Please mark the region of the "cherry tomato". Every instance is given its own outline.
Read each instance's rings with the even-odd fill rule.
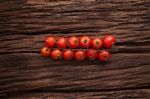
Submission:
[[[48,36],[45,40],[45,46],[51,48],[55,47],[56,42],[56,38],[51,36]]]
[[[78,48],[79,46],[79,41],[78,37],[72,36],[74,37],[70,37],[68,40],[68,43],[70,48]]]
[[[86,57],[86,55],[84,51],[76,51],[74,54],[74,58],[78,61],[83,61]]]
[[[41,51],[41,55],[44,57],[46,57],[50,56],[50,52],[51,52],[49,48],[48,47],[44,47],[39,51]]]
[[[73,59],[73,55],[74,55],[73,51],[68,49],[69,50],[65,50],[63,53],[63,57],[65,60],[69,60]]]
[[[80,38],[79,45],[83,48],[89,48],[91,45],[91,39],[87,36],[83,36]]]
[[[100,51],[98,56],[99,60],[99,61],[104,62],[110,60],[110,53],[107,51],[103,51],[105,50],[101,51]]]
[[[106,35],[108,36],[105,36],[103,40],[103,44],[105,48],[111,48],[116,42],[116,38],[115,37],[111,35]]]
[[[61,59],[62,57],[62,51],[58,49],[54,49],[51,53],[51,58],[55,60]]]
[[[100,49],[102,46],[102,40],[99,38],[93,38],[92,42],[91,46],[92,44],[93,49]]]
[[[91,49],[87,51],[87,55],[88,59],[93,60],[95,60],[97,58],[98,54],[96,50],[93,50]]]
[[[62,37],[58,38],[58,39],[56,44],[58,48],[67,48],[67,39],[63,37]]]

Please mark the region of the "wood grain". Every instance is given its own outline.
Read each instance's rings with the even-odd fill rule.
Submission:
[[[150,0],[12,0],[0,0],[0,74],[0,96],[6,95],[12,93],[22,92],[21,94],[25,94],[22,98],[27,95],[23,92],[36,90],[41,92],[35,93],[29,92],[26,98],[33,99],[38,97],[41,98],[48,96],[48,98],[71,98],[72,94],[76,98],[86,99],[92,97],[99,98],[99,96],[104,99],[113,97],[124,98],[148,98],[150,86],[150,21]],[[73,35],[103,36],[108,34],[111,34],[117,37],[117,43],[112,54],[111,62],[105,63],[99,63],[98,61],[92,62],[86,61],[82,62],[70,61],[54,61],[49,58],[44,58],[40,56],[39,51],[43,44],[44,37],[49,35],[58,36],[63,36],[67,37]],[[66,93],[58,93],[55,91],[65,91]],[[73,91],[78,92],[77,96],[74,95]],[[20,98],[18,93],[16,98]],[[69,94],[68,95],[67,92],[73,92]],[[87,92],[84,94],[79,92]]]
[[[65,90],[84,90],[82,91],[91,90],[105,90],[134,88],[149,88],[150,86],[150,67],[149,69],[150,63],[150,54],[116,54],[112,55],[110,62],[106,63],[101,63],[97,61],[93,62],[89,62],[87,61],[80,63],[82,62],[70,61],[54,61],[48,58],[43,58],[38,54],[34,53],[14,54],[1,55],[0,60],[1,65],[0,68],[1,75],[0,76],[0,93],[16,91],[27,90],[39,89],[46,90],[60,90],[64,91]]]
[[[1,36],[0,45],[0,52],[1,54],[10,53],[39,53],[40,49],[44,46],[44,39],[48,36],[52,34],[41,34],[39,35],[29,35],[31,36],[25,35],[7,35]],[[112,35],[116,36],[117,40],[117,42],[113,49],[109,49],[114,53],[150,53],[150,37],[149,33],[145,33],[139,34],[138,33],[132,34],[118,34],[112,33]],[[63,36],[68,37],[72,35],[79,36],[84,35],[81,33],[72,33],[67,35],[65,34],[61,34],[57,35],[53,34],[52,36],[58,36],[56,37]],[[98,33],[94,32],[96,33],[86,33],[86,35],[93,36],[103,36],[107,34],[103,33]]]
[[[39,91],[38,93],[32,92],[28,92],[21,95],[17,94],[19,95],[8,95],[8,97],[6,99],[149,99],[150,95],[150,90],[148,89],[143,89],[141,90],[131,90],[117,91],[101,92],[82,92],[84,93],[79,92],[65,93],[56,93],[58,92],[54,93],[42,92],[40,93]],[[6,98],[2,98],[4,99]]]
[[[145,32],[149,33],[150,29],[149,27],[150,19],[150,12],[149,7],[150,1],[148,0],[113,0],[114,1],[106,0],[62,0],[56,1],[52,0],[35,0],[37,1],[31,0],[27,0],[25,3],[25,0],[15,0],[13,1],[9,0],[9,2],[7,1],[3,1],[1,5],[2,5],[2,9],[0,12],[0,19],[3,21],[0,21],[0,30],[1,34],[21,34],[19,33],[29,34],[58,33],[87,32],[104,32],[109,34],[110,33],[126,33],[124,34],[133,33],[140,33],[138,34]],[[9,8],[8,6],[9,3]]]

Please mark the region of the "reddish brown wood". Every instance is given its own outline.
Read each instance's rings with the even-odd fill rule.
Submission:
[[[110,62],[106,63],[101,63],[97,61],[93,62],[86,61],[82,62],[70,61],[56,61],[52,60],[49,58],[44,58],[39,55],[41,54],[32,53],[28,53],[20,54],[13,53],[15,54],[11,54],[1,55],[0,60],[1,65],[0,70],[1,73],[0,78],[0,93],[5,93],[7,92],[20,91],[37,89],[44,90],[61,90],[59,91],[68,90],[66,91],[73,90],[80,90],[84,91],[89,90],[112,90],[136,88],[149,88],[150,81],[150,77],[149,73],[150,69],[149,67],[150,61],[150,55],[148,54],[113,54],[111,59]]]
[[[101,92],[108,98],[112,96],[119,98],[122,97],[128,98],[129,93],[129,98],[135,95],[136,98],[147,98],[149,94],[150,80],[150,27],[149,0],[78,0],[9,0],[1,0],[0,3],[0,74],[0,96],[6,95],[12,93],[24,92],[32,90],[41,90],[41,92],[48,92],[65,91],[70,92],[74,91],[79,92],[90,92],[85,94],[86,96],[93,97],[97,96],[90,91],[98,92],[98,97]],[[42,58],[38,52],[43,45],[44,36],[51,35],[60,36],[83,35],[85,34],[91,36],[101,36],[103,35],[112,34],[116,36],[118,40],[113,52],[110,62],[106,63],[93,62],[59,61],[55,62],[48,58]],[[73,94],[69,94],[66,98],[70,98]],[[85,98],[79,93],[78,97]],[[66,95],[66,94],[59,94],[59,97]],[[147,90],[145,91],[136,91],[138,90]],[[123,90],[129,90],[127,92]],[[54,92],[54,98],[56,95]],[[90,96],[91,92],[93,96]]]
[[[145,1],[137,0],[112,0],[114,1],[106,0],[58,0],[60,1],[50,0],[46,1],[46,0],[37,0],[33,2],[33,0],[20,0],[15,0],[13,1],[9,0],[7,1],[3,1],[1,4],[0,19],[3,21],[0,21],[0,30],[1,34],[34,34],[53,33],[57,33],[62,34],[60,33],[85,32],[103,32],[109,34],[109,33],[113,33],[118,34],[118,33],[125,34],[132,34],[136,33],[140,34],[145,32],[149,33],[149,24],[150,20],[149,9],[149,0],[143,0]]]
[[[6,98],[9,99],[117,99],[115,98],[120,99],[149,99],[150,95],[150,90],[148,89],[143,89],[141,90],[129,90],[117,91],[101,92],[80,92],[64,93],[59,93],[55,92],[57,93],[42,92],[40,93],[28,92],[24,94],[20,95],[21,94],[15,95],[8,95],[10,96]]]

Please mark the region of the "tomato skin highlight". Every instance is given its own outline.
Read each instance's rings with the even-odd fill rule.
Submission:
[[[52,50],[51,54],[51,58],[55,60],[58,60],[62,58],[62,51],[58,49],[53,49],[55,50]]]
[[[108,36],[105,36],[103,40],[103,44],[105,48],[112,48],[112,47],[116,42],[116,38],[115,37],[111,35],[106,35]]]
[[[110,59],[110,53],[108,51],[102,50],[104,51],[100,51],[98,55],[98,57],[99,61],[104,62],[111,60]]]
[[[40,50],[41,56],[46,57],[50,56],[50,54],[51,50],[47,47],[44,47]]]
[[[77,61],[81,61],[85,60],[86,56],[85,52],[83,51],[79,51],[81,50],[77,51],[74,53],[74,57]]]
[[[63,53],[63,59],[68,60],[72,60],[73,58],[74,52],[73,51],[68,49],[69,50],[65,50]]]
[[[87,36],[82,36],[80,39],[79,43],[80,47],[85,48],[89,48],[91,45],[91,38],[90,38]]]
[[[102,45],[102,43],[103,43],[101,39],[96,37],[97,38],[93,38],[92,40],[92,44],[91,44],[93,49],[101,49]]]
[[[49,37],[46,37],[45,42],[45,46],[51,48],[55,47],[56,43],[56,38],[51,36],[47,36]]]
[[[91,60],[95,60],[97,58],[98,54],[96,50],[91,49],[86,52],[87,56],[88,59]]]
[[[79,38],[74,36],[70,37],[69,36],[68,42],[68,46],[73,49],[80,47],[79,46]]]
[[[58,38],[58,39],[56,44],[58,48],[67,48],[67,39],[63,37],[62,37]]]

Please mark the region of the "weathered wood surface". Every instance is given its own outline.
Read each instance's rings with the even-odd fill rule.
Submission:
[[[32,92],[28,92],[25,94],[19,95],[21,94],[15,95],[8,95],[10,96],[5,99],[116,99],[116,98],[119,99],[145,99],[146,97],[149,98],[150,96],[150,89],[144,89],[140,90],[130,90],[118,91],[102,92],[80,92],[64,93],[56,93],[58,92],[54,93],[38,92],[39,93]],[[6,98],[2,98],[4,99]]]
[[[148,54],[118,54],[112,55],[112,58],[110,62],[106,64],[104,64],[97,62],[91,62],[91,63],[86,61],[81,63],[78,63],[74,61],[66,62],[68,61],[59,61],[57,62],[46,58],[42,58],[39,54],[31,53],[18,54],[20,53],[16,54],[13,54],[1,55],[0,61],[1,63],[1,72],[0,79],[1,77],[0,84],[0,93],[7,92],[22,90],[28,90],[41,88],[44,90],[102,90],[132,88],[144,88],[149,87],[150,81],[150,77],[149,73],[150,69],[149,66],[150,62],[147,60],[150,60],[150,55]]]
[[[99,96],[109,98],[113,96],[116,98],[128,97],[132,96],[144,98],[148,98],[150,85],[150,13],[150,0],[77,0],[8,0],[1,0],[0,3],[0,74],[0,96],[6,96],[11,93],[23,92],[21,93],[25,96],[19,96],[20,99],[27,95],[30,99],[30,95],[36,98],[36,93],[32,95],[32,92],[28,94],[23,93],[30,90],[44,91],[43,97],[48,95],[51,99],[54,94],[54,98],[57,98],[56,95],[63,97],[70,98],[74,93],[69,94],[65,93],[52,93],[57,91],[62,92],[88,92],[85,94],[80,93],[73,97],[76,98],[87,98],[86,96],[98,98]],[[50,35],[61,36],[82,35],[85,34],[92,36],[100,36],[110,34],[116,35],[118,41],[114,49],[110,62],[104,64],[97,61],[93,62],[85,61],[81,63],[74,61],[54,61],[48,58],[44,58],[39,55],[39,50],[43,45],[44,36]],[[53,92],[47,95],[46,92]],[[37,94],[42,98],[41,94]]]
[[[26,34],[57,33],[61,33],[84,32],[91,32],[95,31],[97,32],[114,33],[118,34],[123,33],[129,34],[127,33],[140,33],[145,32],[149,33],[149,23],[150,19],[149,12],[149,4],[150,6],[149,0],[112,0],[114,1],[106,0],[52,0],[12,0],[6,0],[8,1],[2,0],[1,3],[0,10],[1,8],[0,14],[1,12],[0,19],[1,19],[0,24],[0,31],[4,33],[1,34],[18,34],[22,33]]]
[[[22,35],[7,35],[1,36],[1,38],[0,43],[1,41],[0,48],[0,53],[22,53],[20,52],[28,53],[39,52],[40,48],[44,46],[44,38],[50,34],[31,35],[26,35],[20,34]],[[110,33],[114,35],[115,35],[118,41],[117,42],[116,46],[112,49],[111,50],[115,53],[149,53],[150,51],[150,33],[144,33],[126,34],[128,33],[123,34],[119,33],[121,34]],[[106,34],[104,33],[98,33],[95,32],[91,33],[85,33],[91,36],[101,36]],[[70,33],[72,34],[67,34],[67,36],[76,35],[84,35],[81,33]],[[66,36],[66,34],[55,34],[57,35],[52,34],[55,36]]]

